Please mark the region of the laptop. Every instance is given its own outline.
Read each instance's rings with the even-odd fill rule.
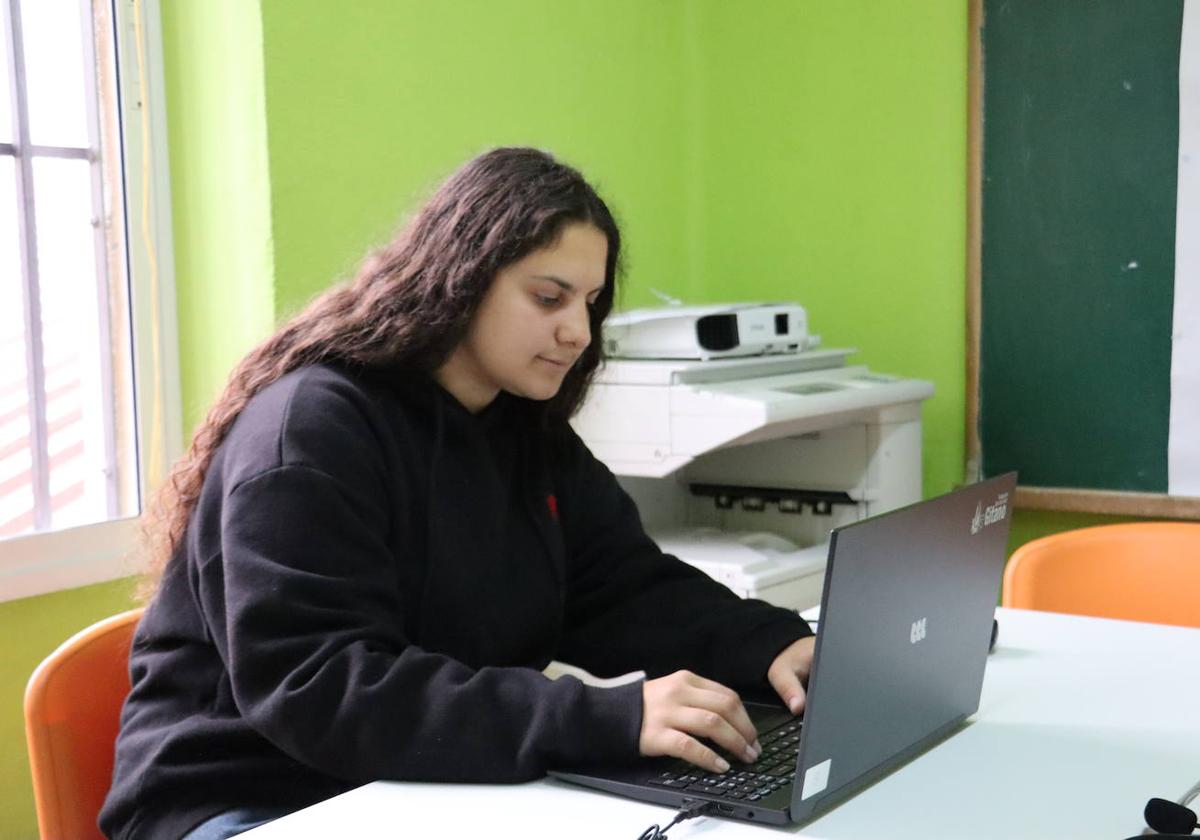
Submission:
[[[807,821],[828,810],[957,731],[978,708],[1006,552],[1016,474],[1008,473],[935,498],[832,530],[814,658],[803,717],[794,719],[781,703],[745,701],[764,752],[753,766],[725,755],[732,768],[720,776],[673,758],[642,759],[632,765],[576,768],[551,772],[559,779],[642,800],[677,807],[711,800],[716,815],[777,825]]]

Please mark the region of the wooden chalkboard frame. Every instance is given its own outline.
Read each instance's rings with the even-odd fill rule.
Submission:
[[[967,204],[966,327],[967,349],[966,372],[966,477],[969,482],[979,480],[982,469],[982,444],[979,433],[980,346],[982,330],[982,278],[983,62],[982,32],[984,23],[983,0],[970,0],[968,11],[968,146],[967,151],[968,179]],[[1200,519],[1200,498],[1153,493],[1107,491],[1084,488],[1019,487],[1014,501],[1017,508],[1134,516],[1152,518]]]

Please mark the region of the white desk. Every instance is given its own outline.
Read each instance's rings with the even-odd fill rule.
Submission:
[[[964,730],[820,818],[804,826],[781,829],[704,817],[671,828],[670,840],[766,838],[786,833],[830,840],[965,838],[1116,840],[1139,833],[1144,802],[1153,795],[1175,800],[1200,778],[1200,630],[1000,609],[1000,641],[989,661],[980,710]],[[549,779],[518,786],[450,785],[376,782],[241,835],[249,840],[353,838],[367,840],[413,837],[569,837],[635,840],[649,824],[670,822],[673,810],[589,791]]]

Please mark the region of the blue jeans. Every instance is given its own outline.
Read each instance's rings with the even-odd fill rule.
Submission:
[[[185,835],[181,840],[224,840],[264,824],[285,814],[276,809],[260,808],[237,808],[224,812],[205,821]]]

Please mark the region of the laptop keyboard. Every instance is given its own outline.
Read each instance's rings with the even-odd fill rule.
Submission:
[[[794,780],[801,726],[800,720],[790,720],[759,736],[762,752],[758,760],[751,765],[733,760],[722,751],[718,751],[731,763],[731,769],[723,774],[713,774],[681,760],[657,776],[647,780],[649,784],[695,793],[714,795],[728,799],[755,802],[781,788],[790,786]]]

